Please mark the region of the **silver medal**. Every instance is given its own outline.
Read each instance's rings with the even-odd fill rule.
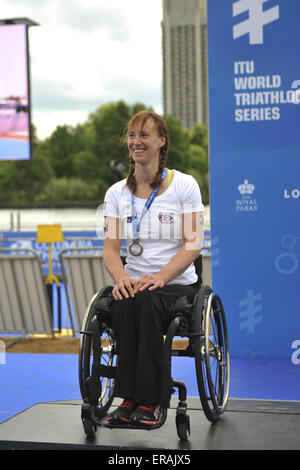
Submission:
[[[129,245],[128,249],[131,255],[135,256],[139,256],[141,255],[143,251],[143,247],[139,241],[140,240],[133,240]]]
[[[133,231],[133,236],[135,239],[129,244],[128,249],[129,253],[134,256],[140,256],[143,251],[143,247],[138,238],[140,230],[140,225],[141,221],[146,213],[150,207],[158,191],[159,185],[157,185],[150,195],[146,202],[139,220],[138,222],[137,213],[134,202],[133,190],[131,189],[132,215],[131,219]],[[163,180],[166,176],[167,172],[166,168],[164,168],[162,173],[161,180]]]

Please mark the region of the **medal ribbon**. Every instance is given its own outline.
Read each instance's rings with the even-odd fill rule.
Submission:
[[[159,185],[156,186],[156,187],[151,193],[145,204],[139,221],[138,220],[136,208],[134,203],[133,190],[131,189],[132,211],[132,218],[133,236],[133,240],[139,241],[139,234],[141,221],[150,207],[158,191]],[[167,173],[167,172],[166,168],[164,168],[162,173],[161,180],[162,181],[165,177]]]

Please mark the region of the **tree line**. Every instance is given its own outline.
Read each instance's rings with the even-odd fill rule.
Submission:
[[[129,167],[129,156],[126,144],[122,138],[125,127],[132,115],[142,109],[151,109],[138,102],[131,106],[122,101],[102,105],[89,115],[85,122],[76,126],[58,125],[51,135],[43,140],[38,139],[34,125],[32,131],[32,158],[28,161],[0,161],[0,206],[50,206],[99,205],[103,200],[105,193],[109,186],[122,177],[126,177]],[[169,131],[169,148],[167,162],[167,167],[176,169],[194,176],[200,186],[204,204],[209,204],[208,149],[208,132],[205,126],[197,124],[190,130],[182,128],[180,121],[170,116],[165,116]]]

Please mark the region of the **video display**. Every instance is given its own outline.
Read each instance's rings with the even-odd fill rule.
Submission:
[[[28,44],[28,27],[24,24],[5,24],[0,26],[0,160],[25,160],[31,158],[30,112],[29,83]]]

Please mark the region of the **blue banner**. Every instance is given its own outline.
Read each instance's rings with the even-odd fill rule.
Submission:
[[[300,30],[299,26],[300,4],[299,0],[208,0],[209,100],[210,104],[210,191],[213,287],[223,299],[227,315],[232,355],[244,357],[290,357],[294,364],[300,364],[300,134],[299,130],[300,108],[300,63],[299,56]]]

